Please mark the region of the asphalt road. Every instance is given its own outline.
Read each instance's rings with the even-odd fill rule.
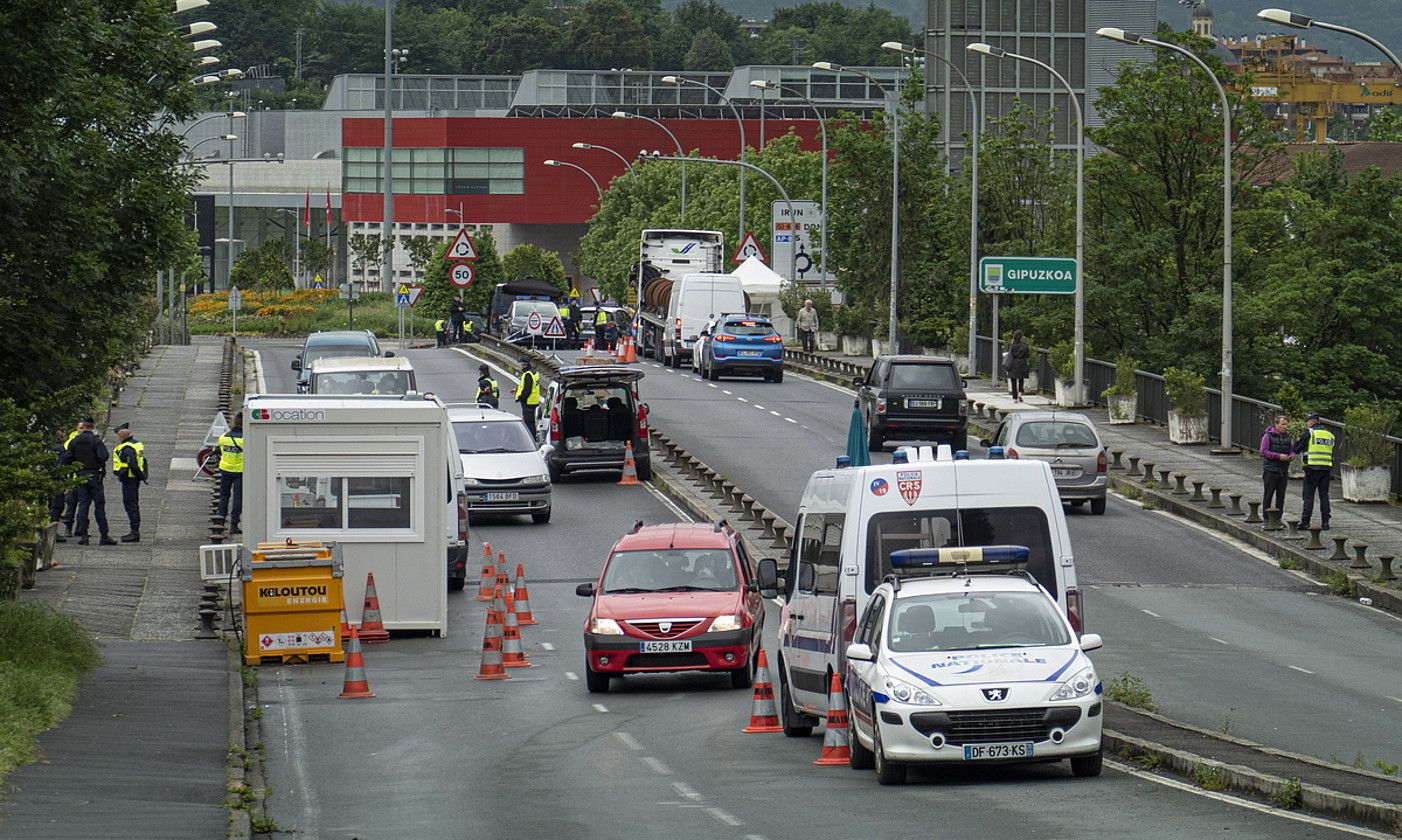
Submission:
[[[656,675],[626,679],[607,695],[588,695],[582,681],[582,624],[589,602],[573,594],[575,583],[595,577],[610,543],[635,520],[666,521],[679,515],[645,488],[618,487],[612,478],[582,478],[556,485],[553,522],[536,527],[523,518],[474,522],[473,536],[526,562],[533,610],[541,624],[523,631],[534,668],[513,670],[510,681],[474,682],[485,612],[470,592],[450,597],[448,638],[402,638],[366,649],[367,676],[377,699],[338,701],[343,668],[329,664],[260,670],[270,815],[300,838],[616,838],[622,836],[684,838],[914,837],[959,838],[982,835],[1056,838],[1106,834],[1127,838],[1197,837],[1294,838],[1345,836],[1335,830],[1249,809],[1109,768],[1101,779],[1075,780],[1065,764],[915,773],[907,787],[879,788],[872,773],[812,766],[821,739],[740,734],[750,709],[750,692],[729,690],[727,680],[701,675]],[[409,351],[423,387],[455,400],[471,389],[474,364],[453,351]],[[290,385],[290,348],[261,344],[270,391]],[[665,409],[665,378],[650,373],[643,389],[658,411]]]

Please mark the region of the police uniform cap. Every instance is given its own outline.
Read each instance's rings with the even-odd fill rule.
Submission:
[[[1312,420],[1318,420],[1323,419],[1321,415],[1317,412],[1311,412],[1307,415],[1307,419]]]
[[[129,430],[130,427],[128,422],[125,422],[115,427],[114,431]]]

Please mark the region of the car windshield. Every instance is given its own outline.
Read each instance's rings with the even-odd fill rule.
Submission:
[[[1030,548],[1027,570],[1055,598],[1059,592],[1047,514],[1038,507],[964,507],[960,509],[897,511],[874,514],[868,525],[866,592],[872,592],[891,571],[890,556],[895,551],[916,548],[940,548],[950,546],[1021,545]]]
[[[513,420],[492,421],[459,421],[452,424],[459,453],[467,455],[479,454],[521,453],[534,451],[536,447],[523,423]]]
[[[937,390],[941,391],[958,390],[959,384],[952,366],[945,364],[913,363],[897,363],[892,365],[890,377],[890,388],[900,390]]]
[[[519,301],[512,306],[512,318],[527,318],[532,312],[536,312],[547,318],[558,315],[558,308],[554,303],[547,301]]]
[[[1029,421],[1018,428],[1015,443],[1022,447],[1051,449],[1060,448],[1097,448],[1099,443],[1093,430],[1081,421]]]
[[[602,594],[618,594],[679,591],[731,591],[737,587],[737,576],[733,554],[725,549],[660,549],[656,550],[621,551],[611,555],[602,582]]]
[[[347,344],[343,345],[312,345],[305,348],[303,362],[304,366],[309,367],[311,362],[317,359],[335,357],[373,357],[375,354],[367,344]]]
[[[768,322],[750,321],[727,322],[723,328],[723,332],[736,336],[767,336],[775,333],[774,328]]]
[[[410,391],[410,381],[408,373],[403,371],[368,371],[356,372],[317,373],[314,387],[315,393],[330,394],[361,394],[404,395]]]
[[[966,650],[1054,646],[1070,644],[1069,634],[1053,603],[1040,592],[959,592],[899,598],[891,614],[888,639],[889,650],[895,652]]]

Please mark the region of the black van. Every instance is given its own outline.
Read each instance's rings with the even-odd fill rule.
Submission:
[[[967,449],[967,416],[966,383],[952,360],[925,356],[893,355],[876,358],[866,377],[854,380],[867,433],[869,451],[880,451],[888,439],[947,442],[957,451]]]
[[[538,438],[545,443],[545,458],[551,480],[558,481],[563,474],[585,470],[623,470],[627,445],[631,444],[638,479],[646,481],[651,477],[648,425],[648,406],[639,400],[637,384],[644,374],[640,368],[620,365],[566,366],[555,375],[542,402]]]

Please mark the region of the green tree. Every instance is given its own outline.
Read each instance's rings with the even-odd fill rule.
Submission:
[[[696,33],[686,54],[683,59],[683,69],[690,71],[712,71],[729,70],[735,66],[730,50],[725,41],[711,29],[703,29]]]
[[[427,270],[435,259],[440,259],[445,249],[436,239],[426,236],[407,236],[400,239],[401,245],[408,254],[413,272],[421,282]]]
[[[1369,120],[1367,128],[1367,139],[1371,141],[1378,141],[1397,142],[1402,141],[1402,117],[1394,107],[1387,107],[1382,109]]]
[[[303,241],[301,247],[301,256],[304,270],[309,278],[320,274],[326,280],[332,257],[332,251],[321,237],[314,237]]]
[[[561,28],[549,20],[526,15],[503,15],[489,19],[475,58],[475,72],[487,74],[515,74],[538,68],[556,66],[561,59],[561,46],[566,39]]]
[[[534,277],[550,283],[563,291],[567,290],[564,268],[559,254],[529,243],[522,243],[513,248],[502,258],[502,272],[507,279],[512,280]]]
[[[371,265],[382,259],[382,253],[381,236],[377,234],[353,234],[347,244],[351,254],[353,267],[363,275]]]
[[[760,62],[786,64],[791,63],[795,37],[800,40],[801,61],[824,60],[852,66],[892,66],[900,61],[900,55],[880,48],[881,43],[892,40],[913,44],[917,39],[909,21],[886,10],[870,6],[863,9],[850,9],[836,2],[804,3],[805,4],[776,9],[768,26],[760,36],[756,57]]]
[[[467,229],[479,258],[472,263],[475,275],[473,285],[460,293],[468,311],[485,312],[494,286],[506,280],[490,226],[474,226],[468,225]],[[449,282],[448,273],[451,263],[444,258],[450,242],[444,242],[438,253],[439,258],[431,260],[424,277],[424,287],[418,306],[419,312],[431,319],[446,316],[450,300],[459,296],[459,290]]]
[[[625,67],[640,69],[651,67],[651,43],[641,21],[621,0],[590,0],[571,22],[570,54],[565,58],[571,67],[586,69]]]
[[[240,253],[234,264],[230,277],[230,284],[241,289],[269,291],[293,288],[294,280],[287,264],[289,251],[282,239],[269,239],[259,246]]]

